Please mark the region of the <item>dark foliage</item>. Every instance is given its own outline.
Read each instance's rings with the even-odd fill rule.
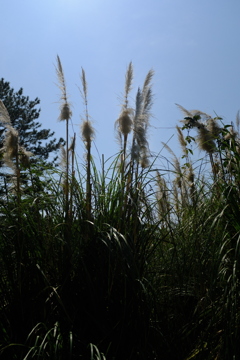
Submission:
[[[64,140],[61,138],[58,140],[53,138],[54,134],[50,129],[42,129],[40,124],[37,120],[40,115],[40,108],[37,108],[41,101],[37,98],[34,100],[29,100],[29,97],[23,95],[23,89],[16,91],[11,87],[9,82],[7,82],[2,78],[0,81],[0,100],[2,100],[9,113],[12,125],[19,132],[20,140],[20,145],[25,147],[26,149],[34,154],[34,162],[37,158],[41,160],[46,164],[54,164],[58,158],[56,156],[50,163],[48,160],[50,154],[56,152],[61,144],[64,144]],[[2,148],[3,144],[4,129],[1,124],[0,133],[0,148]]]

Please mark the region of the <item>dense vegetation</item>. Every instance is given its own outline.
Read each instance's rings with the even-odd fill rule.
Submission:
[[[3,160],[13,169],[11,185],[1,199],[0,261],[2,274],[0,281],[1,326],[0,331],[1,346],[0,353],[2,359],[92,359],[96,360],[165,359],[187,360],[194,359],[240,359],[239,329],[240,311],[239,305],[240,207],[239,201],[240,183],[240,159],[239,120],[237,116],[236,126],[224,126],[219,118],[214,118],[200,111],[189,111],[179,106],[184,114],[183,124],[177,130],[183,154],[180,160],[165,143],[172,157],[165,170],[157,166],[159,157],[151,158],[147,140],[147,131],[151,115],[152,95],[151,83],[153,70],[147,74],[143,87],[137,91],[135,109],[131,107],[128,100],[133,78],[132,64],[128,66],[121,112],[115,125],[121,147],[118,157],[102,161],[102,169],[97,169],[90,153],[94,132],[88,113],[86,78],[82,69],[82,95],[85,106],[85,117],[81,126],[82,139],[86,147],[85,165],[81,168],[75,161],[75,139],[68,145],[68,126],[72,115],[68,101],[63,70],[58,57],[57,72],[62,93],[62,105],[59,119],[66,122],[66,147],[62,149],[62,170],[45,173],[48,181],[41,177],[44,185],[39,191],[31,175],[31,164],[27,161],[30,155],[18,141],[18,133],[12,126],[5,107],[1,102],[1,120],[6,126]],[[203,155],[201,160],[193,160],[195,147],[200,147]],[[28,176],[30,191],[22,186],[22,178]]]
[[[47,165],[52,166],[56,163],[57,159],[56,153],[59,149],[60,145],[66,144],[62,138],[58,139],[54,138],[54,132],[49,129],[43,129],[38,121],[41,111],[37,107],[40,103],[39,99],[30,100],[28,96],[24,96],[22,87],[17,92],[11,87],[9,82],[5,81],[2,77],[0,80],[0,98],[8,112],[12,127],[18,132],[18,140],[19,146],[24,146],[25,150],[34,154],[34,157],[29,158],[29,162],[31,162],[31,169],[32,177],[37,178],[44,170]],[[3,168],[2,156],[4,152],[4,148],[6,141],[6,119],[1,115],[0,128],[0,147],[1,151],[0,164],[0,195],[4,195],[9,179],[9,169]],[[41,164],[45,166],[41,171]]]
[[[27,150],[34,153],[34,157],[35,161],[40,160],[46,163],[49,162],[49,155],[58,150],[60,145],[64,145],[64,140],[53,138],[54,134],[50,129],[42,129],[41,125],[38,121],[41,110],[37,107],[40,103],[39,99],[30,100],[28,96],[24,96],[22,88],[17,91],[10,87],[10,83],[1,78],[0,81],[0,98],[7,109],[10,117],[12,126],[18,131],[20,145],[24,145]],[[4,128],[1,121],[0,140],[0,148],[4,147],[3,146],[4,137],[3,132]],[[49,163],[52,164],[57,160],[56,157]]]

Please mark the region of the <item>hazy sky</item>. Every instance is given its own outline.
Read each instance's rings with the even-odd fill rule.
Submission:
[[[158,152],[162,148],[161,141],[167,141],[175,134],[168,144],[177,152],[179,148],[174,128],[182,116],[175,103],[179,103],[187,109],[198,109],[211,114],[217,113],[227,124],[235,120],[236,113],[240,108],[240,0],[111,0],[2,0],[0,28],[1,39],[0,74],[17,91],[21,86],[30,99],[40,98],[42,110],[40,120],[44,127],[55,131],[57,137],[65,136],[65,125],[56,121],[59,115],[59,91],[56,85],[57,80],[55,71],[56,55],[60,55],[67,83],[67,88],[73,108],[71,135],[76,131],[80,160],[83,152],[83,146],[79,137],[79,125],[84,111],[79,91],[81,66],[85,71],[88,84],[89,100],[89,112],[94,121],[96,132],[95,142],[100,154],[104,153],[106,157],[115,154],[119,149],[114,133],[114,123],[120,111],[120,98],[124,88],[124,77],[128,65],[131,60],[134,66],[134,87],[131,98],[134,102],[137,87],[142,85],[148,70],[152,68],[156,71],[153,82],[154,101],[152,125],[149,129],[149,143],[151,151]]]

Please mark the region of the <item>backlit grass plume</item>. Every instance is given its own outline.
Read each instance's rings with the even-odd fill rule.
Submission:
[[[180,127],[178,126],[176,126],[176,127],[178,134],[178,139],[181,146],[183,152],[186,157],[188,153],[187,147],[187,143],[185,139],[182,131]]]
[[[211,154],[216,150],[215,139],[212,133],[207,129],[205,125],[200,125],[202,126],[198,127],[198,132],[197,139],[199,146],[200,149],[205,151],[209,154]]]
[[[72,114],[68,100],[68,96],[67,95],[65,78],[61,62],[60,58],[57,54],[57,65],[56,70],[59,84],[58,85],[59,88],[61,92],[61,100],[60,111],[59,120],[62,121],[66,120],[67,121],[71,118]]]
[[[10,125],[5,134],[3,142],[3,147],[0,152],[3,153],[3,161],[5,165],[13,170],[13,174],[11,178],[14,185],[12,188],[17,194],[20,198],[21,190],[20,184],[21,182],[21,177],[22,167],[27,169],[30,165],[30,158],[34,154],[29,151],[27,151],[24,147],[19,145],[19,135],[18,131],[11,126]]]
[[[127,109],[128,107],[128,98],[129,94],[132,89],[133,75],[133,67],[132,62],[130,62],[125,76],[125,85],[124,102],[124,108]]]
[[[138,88],[135,104],[135,114],[133,120],[133,136],[131,152],[132,152],[132,160],[139,162],[143,168],[147,167],[149,163],[148,159],[149,155],[149,152],[147,136],[147,132],[151,115],[151,108],[153,103],[152,86],[151,82],[154,74],[154,70],[150,70],[147,75],[145,79],[144,84],[142,89]]]
[[[3,141],[3,146],[1,150],[3,160],[4,164],[13,170],[12,180],[16,186],[14,187],[17,194],[20,198],[20,178],[21,166],[26,167],[30,166],[30,158],[33,154],[25,149],[24,147],[19,145],[19,134],[17,130],[12,127],[10,117],[8,111],[2,101],[0,101],[0,121],[6,128]]]
[[[156,177],[157,185],[157,194],[156,192],[158,211],[158,217],[161,222],[166,227],[170,220],[171,202],[169,195],[169,190],[165,180],[163,176],[162,177],[159,171],[157,171],[157,179]]]
[[[86,165],[87,170],[86,193],[86,208],[89,221],[91,218],[91,164],[91,147],[92,141],[94,137],[94,130],[91,122],[89,117],[88,108],[88,94],[87,90],[88,90],[86,78],[84,69],[82,67],[81,79],[82,87],[82,91],[80,91],[83,100],[84,106],[84,115],[83,121],[81,125],[81,132],[82,138],[85,144],[87,152],[87,167]]]
[[[68,218],[69,204],[69,158],[68,154],[69,150],[68,151],[69,145],[69,121],[72,115],[72,113],[70,109],[70,105],[68,101],[68,99],[66,87],[66,83],[64,74],[60,58],[61,57],[57,56],[57,63],[56,70],[58,81],[58,86],[61,92],[61,94],[60,101],[61,99],[60,111],[59,120],[62,121],[66,121],[66,190],[65,194],[66,198],[66,222]]]
[[[217,150],[217,146],[216,141],[219,134],[222,131],[216,122],[219,118],[212,119],[212,117],[206,113],[198,110],[191,110],[189,111],[180,105],[176,104],[178,106],[185,116],[184,120],[180,121],[184,123],[183,129],[195,129],[197,133],[196,139],[199,149],[206,152],[209,157],[214,177],[215,176],[213,155]],[[195,141],[195,138],[187,136],[188,142]]]
[[[133,131],[131,148],[130,149],[130,157],[132,164],[132,168],[134,167],[134,163],[136,163],[136,172],[139,163],[144,168],[148,167],[149,163],[149,151],[147,137],[147,133],[153,100],[152,89],[152,85],[151,83],[154,73],[153,69],[149,71],[145,79],[142,89],[138,87],[135,103],[135,108],[129,106],[129,93],[132,88],[133,74],[133,68],[132,63],[130,63],[125,76],[125,88],[124,99],[120,115],[115,124],[120,142],[123,155],[122,156],[122,171],[124,174],[126,163],[127,143],[131,132]]]
[[[125,76],[125,85],[124,100],[122,106],[121,112],[118,119],[116,120],[115,125],[118,135],[118,139],[120,143],[122,152],[123,152],[122,157],[122,170],[124,173],[126,154],[128,136],[132,130],[133,119],[132,118],[133,113],[133,109],[129,107],[129,94],[132,88],[133,76],[133,67],[132,62],[130,62]]]
[[[7,127],[11,126],[11,120],[8,112],[3,102],[0,99],[0,121],[3,125]]]
[[[19,135],[17,130],[16,130],[12,127],[10,127],[6,132],[3,143],[3,148],[4,156],[3,156],[6,161],[8,160],[12,160],[12,159],[17,157],[19,149],[18,148]]]

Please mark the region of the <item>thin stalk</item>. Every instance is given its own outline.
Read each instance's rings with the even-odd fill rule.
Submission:
[[[73,138],[72,143],[69,150],[71,150],[72,155],[71,162],[71,182],[70,197],[70,201],[69,199],[70,204],[70,208],[69,212],[70,216],[70,220],[72,220],[72,214],[73,196],[73,188],[75,184],[75,170],[74,166],[75,154],[75,147],[76,137],[76,133],[74,133],[74,137]]]
[[[66,119],[66,156],[66,192],[66,212],[65,216],[66,224],[68,223],[69,201],[69,152],[68,145],[69,143],[68,139],[69,135],[69,119]]]
[[[86,192],[86,202],[87,216],[88,220],[91,220],[91,143],[90,141],[86,143],[87,155],[87,173]]]

